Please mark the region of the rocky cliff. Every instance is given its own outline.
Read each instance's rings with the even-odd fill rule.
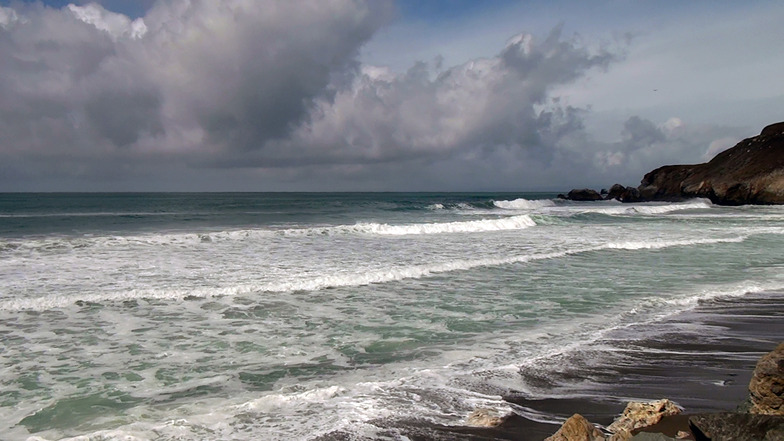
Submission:
[[[615,185],[608,195],[607,199],[617,199],[624,202],[659,201],[676,201],[691,198],[708,198],[715,204],[726,205],[767,204],[784,204],[784,121],[765,127],[759,135],[742,141],[735,146],[719,154],[707,163],[688,165],[669,165],[658,168],[646,174],[637,188]],[[564,199],[573,199],[570,194]]]
[[[760,135],[743,140],[735,146],[719,154],[707,163],[692,165],[673,165],[661,167],[645,175],[638,189],[643,200],[678,200],[697,197],[708,198],[714,203],[726,205],[761,204],[784,204],[784,123],[778,123],[765,127]]]

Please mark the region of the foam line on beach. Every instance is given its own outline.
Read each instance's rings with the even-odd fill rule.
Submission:
[[[784,290],[784,281],[771,281],[767,283],[750,282],[746,281],[722,287],[703,287],[685,295],[671,298],[650,298],[641,300],[627,311],[620,311],[618,315],[619,320],[608,323],[599,329],[593,329],[581,338],[565,346],[555,345],[536,356],[522,361],[521,366],[529,368],[536,368],[544,360],[581,351],[586,346],[595,344],[605,338],[608,333],[632,327],[638,327],[661,321],[694,308],[702,302],[723,298],[736,298],[751,294],[766,292],[774,292]]]

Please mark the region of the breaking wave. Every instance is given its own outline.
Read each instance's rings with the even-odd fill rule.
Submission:
[[[343,225],[303,228],[293,228],[277,230],[271,229],[248,229],[228,231],[193,233],[180,233],[128,236],[68,237],[51,237],[36,239],[0,241],[0,253],[18,251],[53,252],[96,246],[101,247],[126,246],[180,246],[214,242],[257,240],[280,236],[288,237],[359,234],[389,236],[485,232],[522,229],[536,226],[535,221],[526,215],[521,215],[494,219],[433,223],[425,223],[402,225],[393,225],[381,223],[359,223],[352,225]]]
[[[265,283],[253,283],[224,287],[208,287],[193,289],[158,289],[130,290],[122,292],[86,294],[78,295],[49,295],[45,297],[13,299],[0,301],[0,310],[14,311],[25,310],[44,310],[67,307],[78,301],[90,303],[112,302],[141,299],[178,300],[188,297],[205,298],[231,296],[267,292],[319,291],[324,289],[366,285],[422,278],[441,273],[470,270],[476,268],[506,265],[558,258],[587,252],[618,249],[626,250],[657,249],[680,246],[743,242],[749,237],[745,235],[733,237],[687,240],[655,240],[647,242],[611,242],[547,253],[516,255],[507,257],[487,258],[471,260],[458,260],[433,264],[386,268],[359,273],[323,275],[311,278],[289,279],[285,281]]]
[[[623,204],[621,205],[617,204],[609,207],[598,205],[596,207],[582,206],[576,206],[572,209],[578,213],[595,213],[609,215],[655,215],[687,210],[702,210],[712,208],[712,203],[707,200],[695,200],[690,202],[661,204],[653,203],[645,203],[629,205]]]
[[[522,229],[535,226],[535,222],[528,215],[522,215],[495,219],[488,219],[440,223],[425,223],[405,225],[394,225],[375,223],[361,223],[351,226],[328,227],[322,230],[322,234],[345,233],[355,233],[379,235],[408,235],[456,233],[484,232]],[[306,230],[286,230],[284,234],[290,235],[307,234],[312,234],[311,228]]]
[[[555,206],[555,202],[551,200],[530,200],[522,198],[511,200],[512,201],[507,200],[493,201],[493,205],[498,208],[514,210],[533,210],[545,207]]]

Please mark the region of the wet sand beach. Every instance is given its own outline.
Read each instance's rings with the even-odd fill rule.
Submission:
[[[657,322],[617,330],[579,350],[550,359],[537,369],[521,370],[521,375],[540,395],[510,393],[506,398],[520,414],[538,413],[563,421],[576,412],[596,424],[608,425],[623,409],[628,400],[650,400],[669,398],[684,407],[686,413],[732,411],[748,397],[747,387],[757,360],[776,346],[784,337],[784,292],[761,292],[738,297],[705,301],[694,309],[671,316]],[[557,431],[559,424],[540,422],[515,414],[510,417],[500,426],[493,429],[437,426],[414,422],[405,423],[398,430],[411,440],[541,440]]]

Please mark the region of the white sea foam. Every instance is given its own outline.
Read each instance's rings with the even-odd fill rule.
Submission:
[[[522,198],[512,200],[507,200],[493,201],[494,206],[504,209],[517,210],[534,210],[545,207],[550,207],[555,205],[554,201],[550,200],[530,200]]]
[[[441,223],[426,223],[406,225],[393,225],[373,223],[363,223],[347,228],[358,233],[384,235],[409,235],[455,233],[488,232],[492,231],[513,230],[528,228],[537,225],[528,215],[515,216],[495,219],[486,219],[470,221],[465,221]]]
[[[285,393],[269,394],[237,406],[237,411],[269,412],[276,408],[285,406],[300,405],[304,403],[309,403],[322,402],[340,395],[346,393],[346,388],[339,386],[328,386],[330,387],[318,388],[297,393]]]
[[[659,203],[655,202],[649,203],[625,204],[612,203],[612,206],[606,206],[607,204],[577,205],[569,207],[569,211],[581,213],[593,213],[611,215],[656,215],[689,210],[705,210],[713,207],[709,200],[698,199],[680,203]]]
[[[19,240],[0,240],[0,252],[20,251],[51,252],[89,247],[123,247],[132,245],[143,246],[170,246],[193,245],[200,243],[257,240],[262,240],[277,236],[289,237],[346,235],[351,234],[389,236],[486,232],[522,229],[535,226],[536,222],[526,215],[521,215],[494,219],[433,223],[419,223],[403,225],[395,225],[380,223],[359,223],[352,225],[343,225],[303,228],[293,228],[276,230],[270,229],[246,229],[212,232],[155,234],[128,236],[62,237]]]
[[[667,240],[657,239],[646,241],[635,241],[615,242],[607,244],[607,248],[614,249],[636,250],[645,249],[658,249],[676,246],[684,246],[708,244],[729,243],[739,243],[744,241],[749,237],[744,235],[736,237],[724,238],[687,239],[683,240]]]
[[[519,373],[520,365],[533,370],[540,379],[564,380],[564,358],[619,350],[613,338],[641,336],[625,327],[652,322],[715,298],[784,288],[777,248],[784,240],[780,213],[721,207],[686,209],[676,215],[748,213],[750,220],[661,221],[670,211],[654,213],[663,204],[577,203],[557,201],[541,208],[494,208],[488,203],[463,209],[445,201],[443,211],[359,211],[356,218],[376,221],[332,226],[341,217],[299,218],[300,225],[261,224],[233,229],[213,224],[213,231],[140,233],[131,231],[116,237],[94,232],[95,237],[27,239],[43,249],[35,254],[23,240],[0,244],[0,317],[0,331],[8,336],[4,356],[13,367],[0,380],[16,402],[0,420],[0,431],[10,439],[26,439],[30,428],[20,421],[63,399],[119,391],[130,407],[80,416],[79,426],[48,425],[29,439],[111,440],[312,439],[333,431],[360,439],[405,439],[394,423],[415,418],[447,426],[464,423],[473,409],[484,408],[503,415],[511,411],[534,421],[555,422],[556,415],[504,403],[500,396],[512,389],[535,397],[591,394],[591,380],[542,386]],[[570,217],[586,208],[621,209],[618,219]],[[528,213],[538,226],[503,226],[504,220]],[[28,378],[13,373],[40,372]],[[248,381],[241,373],[260,375]],[[35,380],[42,388],[27,388]]]
[[[713,204],[707,199],[699,199],[681,203],[675,203],[663,205],[650,205],[644,204],[634,205],[631,209],[638,213],[647,215],[662,214],[676,211],[691,210],[703,210],[712,208]]]
[[[561,251],[469,260],[457,260],[434,264],[393,267],[356,273],[323,275],[312,278],[291,278],[285,281],[257,284],[251,283],[231,286],[190,289],[145,289],[116,292],[104,292],[74,295],[63,295],[51,294],[44,297],[7,299],[0,301],[0,310],[14,311],[25,310],[44,310],[67,307],[79,301],[99,303],[143,299],[178,300],[187,297],[207,298],[239,295],[262,292],[318,291],[323,289],[384,283],[427,277],[439,273],[470,270],[475,268],[505,265],[558,258],[586,252],[613,249],[635,250],[644,249],[660,249],[669,247],[742,242],[749,236],[686,240],[654,240],[647,242],[611,242],[590,246],[581,246]]]

